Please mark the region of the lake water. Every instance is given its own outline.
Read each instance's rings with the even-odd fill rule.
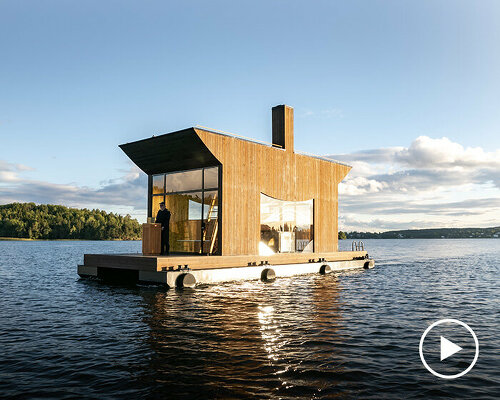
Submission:
[[[265,398],[277,399],[314,398],[362,399],[498,398],[500,394],[499,285],[500,239],[443,240],[365,240],[365,246],[376,262],[375,269],[321,276],[311,275],[277,279],[274,283],[246,282],[223,284],[180,291],[154,286],[115,286],[78,278],[75,265],[82,262],[84,253],[139,252],[141,242],[91,242],[87,241],[27,242],[0,241],[0,398],[108,399],[123,398]],[[418,352],[420,336],[430,324],[442,318],[455,318],[469,324],[479,338],[480,354],[475,366],[467,375],[455,380],[444,380],[431,375],[422,365]],[[340,246],[349,249],[351,241],[343,241]]]

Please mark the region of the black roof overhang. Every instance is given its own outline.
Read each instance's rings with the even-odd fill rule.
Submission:
[[[193,128],[189,128],[184,130],[174,132],[134,142],[123,144],[119,146],[136,165],[148,175],[212,166],[219,165],[220,163],[206,146]]]

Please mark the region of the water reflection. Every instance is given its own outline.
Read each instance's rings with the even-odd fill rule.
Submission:
[[[268,354],[268,358],[274,361],[278,361],[279,357],[278,356],[279,349],[283,346],[284,342],[280,341],[281,337],[280,330],[278,323],[274,317],[274,306],[258,306],[259,310],[257,314],[260,325],[261,325],[260,330],[265,350]]]
[[[140,250],[140,242],[0,242],[0,318],[2,325],[0,336],[0,392],[4,398],[104,399],[127,398],[266,398],[277,399],[316,398],[385,399],[415,398],[494,398],[498,390],[498,335],[498,288],[500,241],[496,239],[446,240],[375,240],[364,242],[378,262],[374,270],[320,277],[311,275],[280,279],[272,284],[249,282],[199,288],[191,292],[175,292],[153,287],[112,285],[76,278],[75,267],[85,253],[134,253]],[[470,324],[478,334],[482,351],[479,361],[465,380],[442,382],[427,372],[419,360],[418,345],[422,331],[436,319],[436,312],[451,315]]]
[[[148,380],[152,383],[156,394],[174,388],[177,396],[198,396],[202,394],[207,397],[246,397],[255,390],[255,382],[261,380],[266,376],[271,377],[273,372],[267,364],[267,356],[260,339],[255,333],[259,331],[259,324],[254,315],[257,308],[250,295],[250,299],[240,295],[246,290],[240,287],[236,292],[234,286],[230,285],[183,292],[170,291],[144,297],[146,310],[148,314],[145,319],[150,327],[148,343],[153,351],[148,371],[140,378]],[[267,390],[264,386],[261,390]]]
[[[342,327],[341,320],[338,282],[330,277],[315,279],[311,276],[282,279],[270,285],[257,282],[247,282],[205,287],[192,291],[143,292],[146,315],[144,319],[150,329],[147,342],[152,351],[149,366],[139,378],[153,387],[156,393],[160,393],[175,386],[176,395],[194,396],[202,393],[209,397],[286,396],[298,391],[307,396],[312,396],[324,390],[325,384],[320,376],[323,372],[310,371],[316,368],[319,360],[325,370],[338,367],[340,354],[334,345],[343,339],[335,333]],[[304,393],[304,374],[311,383]]]

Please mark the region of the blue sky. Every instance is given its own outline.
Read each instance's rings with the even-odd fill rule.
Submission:
[[[0,203],[15,201],[51,202],[79,207],[99,207],[110,211],[127,212],[141,219],[145,216],[145,180],[116,145],[198,124],[270,142],[272,106],[285,103],[295,108],[295,149],[318,154],[335,156],[355,166],[341,190],[341,228],[379,230],[408,227],[500,225],[499,187],[500,111],[500,4],[496,1],[173,1],[3,1],[0,5]],[[415,203],[414,214],[395,206],[410,201]],[[442,148],[449,148],[453,157],[443,164]],[[376,202],[394,205],[391,209],[372,208]],[[423,157],[429,162],[427,167],[417,157]]]

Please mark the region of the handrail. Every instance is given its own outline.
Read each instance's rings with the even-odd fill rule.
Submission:
[[[364,251],[364,243],[361,241],[358,242],[354,241],[353,241],[351,246],[351,250],[354,251]]]

